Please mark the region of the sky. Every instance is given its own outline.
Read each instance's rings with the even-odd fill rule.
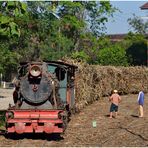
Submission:
[[[108,23],[106,24],[107,30],[106,29],[107,34],[120,34],[129,32],[130,27],[127,21],[128,18],[132,18],[133,15],[131,14],[135,13],[137,15],[135,16],[143,17],[147,15],[148,17],[148,10],[141,10],[140,7],[141,6],[147,2],[148,1],[111,1],[111,4],[115,7],[117,7],[121,12],[122,10],[122,13],[118,12],[115,13],[113,18],[110,18]]]

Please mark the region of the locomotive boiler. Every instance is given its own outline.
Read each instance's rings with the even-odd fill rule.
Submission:
[[[6,127],[7,133],[16,133],[20,134],[25,133],[63,133],[68,123],[71,110],[74,109],[75,101],[74,93],[75,91],[74,84],[75,72],[76,66],[68,64],[63,62],[57,61],[45,61],[41,62],[28,62],[20,63],[18,70],[18,76],[15,82],[15,89],[13,94],[14,106],[9,106],[9,107],[6,113]]]

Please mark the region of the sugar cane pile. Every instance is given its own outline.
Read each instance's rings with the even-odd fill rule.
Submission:
[[[76,85],[75,83],[76,89],[76,110],[79,111],[87,105],[90,104],[95,101],[101,99],[105,96],[109,96],[111,93],[112,89],[117,89],[118,91],[121,95],[128,94],[134,94],[138,93],[141,89],[143,84],[144,88],[144,92],[148,92],[148,68],[139,66],[133,67],[118,67],[110,66],[90,65],[85,63],[72,60],[66,59],[66,62],[77,65],[78,66],[78,70],[76,74]]]

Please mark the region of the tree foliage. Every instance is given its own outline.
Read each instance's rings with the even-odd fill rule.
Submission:
[[[0,8],[1,6],[0,14],[1,12],[0,19],[0,35],[3,36],[7,36],[9,37],[14,35],[19,36],[20,36],[20,29],[17,23],[17,19],[19,16],[19,18],[23,16],[24,14],[25,16],[26,10],[26,4],[22,2],[14,1],[9,1],[5,2],[0,2]]]
[[[53,1],[35,1],[37,2],[27,1],[23,2],[19,1],[4,1],[0,3],[1,8],[0,13],[1,13],[0,18],[0,36],[4,41],[4,39],[9,40],[9,47],[5,50],[9,50],[15,52],[19,55],[20,60],[24,60],[47,59],[57,59],[66,54],[70,55],[71,51],[77,50],[78,45],[80,37],[87,32],[91,30],[93,34],[98,35],[100,31],[99,30],[99,26],[103,25],[107,20],[109,15],[113,13],[115,9],[111,6],[109,2],[105,2],[77,1],[72,2],[60,1],[59,2]],[[90,22],[91,26],[88,25]]]
[[[83,60],[91,64],[114,65],[121,65],[128,66],[126,65],[146,64],[142,61],[145,61],[145,57],[142,59],[142,57],[145,53],[144,47],[146,42],[141,37],[135,36],[129,36],[121,43],[117,43],[113,44],[102,34],[105,33],[105,24],[108,20],[108,18],[113,16],[113,13],[118,10],[112,7],[109,1],[72,1],[74,2],[66,1],[27,1],[23,2],[19,1],[11,2],[13,1],[8,1],[4,2],[0,2],[1,9],[0,12],[0,58],[0,73],[7,73],[16,70],[17,63],[20,61],[43,60],[56,60],[61,58],[64,56],[68,56],[77,59]],[[129,20],[131,26],[136,28],[134,30],[141,30],[140,34],[141,33],[145,33],[145,26],[135,27],[138,23],[140,24],[142,22],[135,23],[133,19]],[[140,52],[138,49],[134,50],[137,46],[140,50]],[[134,55],[135,51],[139,54]],[[141,59],[139,62],[138,59]]]
[[[128,41],[128,45],[129,44],[126,50],[127,56],[128,56],[128,60],[130,65],[147,65],[147,42],[144,35],[140,34],[137,34],[129,33],[127,37],[126,36],[126,41]]]
[[[148,21],[144,22],[144,20],[143,19],[139,17],[134,14],[133,13],[133,18],[129,18],[128,21],[128,22],[132,29],[134,29],[134,30],[136,33],[145,34],[148,32]]]
[[[104,65],[108,65],[121,66],[128,66],[128,63],[126,54],[126,50],[119,45],[121,44],[114,44],[116,45],[111,45],[100,50],[98,58],[100,64]]]

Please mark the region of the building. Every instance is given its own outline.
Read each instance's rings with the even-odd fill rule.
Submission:
[[[110,34],[106,36],[110,39],[111,42],[119,42],[123,40],[126,36],[128,34]]]
[[[139,8],[142,10],[148,10],[148,2],[146,3]]]

